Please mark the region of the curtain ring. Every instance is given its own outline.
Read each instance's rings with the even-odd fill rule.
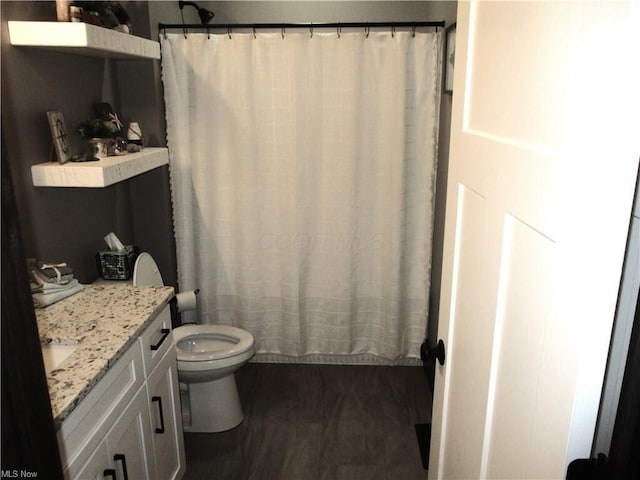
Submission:
[[[207,28],[207,39],[210,40],[210,30],[211,29]]]
[[[339,39],[341,36],[341,26],[338,22],[337,29],[337,38]]]
[[[415,24],[412,28],[412,37],[415,38],[416,34],[416,28],[417,28]]]
[[[313,38],[313,25],[311,22],[310,29],[310,38]]]
[[[285,27],[283,24],[281,28],[281,34],[283,40],[285,37]]]
[[[254,25],[253,30],[253,36],[255,40],[257,37],[256,33],[256,29]]]
[[[391,32],[392,34],[392,38],[396,37],[395,36],[395,26],[392,26],[392,32]]]
[[[183,28],[183,34],[185,39],[187,39],[187,33],[188,33],[186,28]]]
[[[366,25],[365,26],[365,38],[368,39],[369,37],[370,32],[370,28],[368,24]]]
[[[228,27],[228,38],[231,39],[232,39],[231,30],[232,30],[231,27]]]

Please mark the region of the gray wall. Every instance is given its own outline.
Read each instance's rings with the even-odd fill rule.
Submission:
[[[232,23],[272,23],[341,22],[406,21],[429,21],[436,20],[455,21],[456,1],[250,1],[203,1],[196,2],[216,14],[211,24]],[[176,2],[156,1],[150,3],[151,19],[164,23],[182,23],[179,9]],[[184,12],[185,23],[199,23],[196,11],[191,7],[185,7]]]
[[[46,261],[66,261],[74,268],[81,283],[90,283],[98,277],[94,254],[105,247],[102,237],[112,230],[127,244],[134,244],[155,254],[168,283],[175,283],[175,271],[166,167],[104,189],[32,187],[30,165],[50,160],[51,138],[45,111],[56,109],[63,112],[75,152],[81,151],[84,147],[74,128],[81,120],[91,117],[94,102],[109,101],[125,121],[138,119],[155,146],[164,145],[164,123],[156,101],[149,101],[149,92],[154,92],[154,60],[115,61],[36,49],[12,47],[9,43],[7,20],[33,20],[52,21],[56,19],[55,2],[4,2],[0,4],[2,19],[1,33],[2,77],[2,133],[6,141],[9,161],[14,180],[25,254]],[[127,7],[135,20],[134,29],[138,32],[149,32],[147,2],[128,2]]]

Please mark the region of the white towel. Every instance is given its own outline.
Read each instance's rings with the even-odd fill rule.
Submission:
[[[72,286],[64,285],[65,289],[45,292],[38,292],[32,293],[33,301],[35,308],[43,308],[66,298],[83,290],[84,286],[76,281]]]
[[[38,284],[38,283],[32,281],[30,284],[32,293],[40,292],[43,293],[51,293],[63,291],[67,290],[73,287],[79,283],[77,279],[73,278],[68,282],[63,284],[47,283]]]

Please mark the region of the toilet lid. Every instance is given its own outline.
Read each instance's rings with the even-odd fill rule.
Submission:
[[[254,338],[248,331],[227,325],[216,324],[214,325],[186,325],[175,328],[173,334],[177,357],[178,361],[197,362],[226,358],[242,354],[254,347]]]
[[[143,252],[138,256],[134,266],[133,279],[133,286],[164,286],[163,280],[156,263],[153,258],[149,253]]]

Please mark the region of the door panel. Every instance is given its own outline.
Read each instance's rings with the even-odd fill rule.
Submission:
[[[499,136],[510,142],[519,142],[539,146],[552,146],[557,144],[563,118],[554,114],[558,105],[564,101],[563,71],[571,67],[571,55],[575,33],[567,27],[575,19],[577,4],[569,2],[530,2],[523,17],[523,8],[514,2],[504,2],[499,11],[481,6],[473,10],[470,26],[475,30],[470,38],[471,62],[468,74],[472,79],[465,107],[468,116],[467,129]],[[535,107],[523,111],[523,102],[527,99],[535,99]],[[526,62],[521,58],[526,54]]]
[[[448,471],[458,478],[476,478],[479,473],[480,452],[472,447],[481,441],[483,435],[485,403],[488,385],[490,361],[488,351],[478,347],[491,340],[491,325],[479,325],[475,319],[487,315],[492,309],[491,298],[485,296],[478,286],[485,281],[484,273],[488,264],[487,257],[481,247],[488,239],[487,221],[488,213],[486,199],[467,187],[461,185],[458,193],[457,230],[460,234],[456,239],[456,248],[452,298],[451,328],[456,334],[456,342],[451,345],[448,365],[451,372],[448,395],[452,398],[477,398],[478,402],[450,402],[448,413],[450,434],[446,436],[446,449],[452,454],[446,458]]]
[[[589,456],[616,301],[640,148],[636,115],[640,105],[640,66],[628,58],[640,58],[639,15],[629,2],[486,2],[459,2],[458,11],[454,89],[439,325],[439,335],[447,348],[447,364],[436,368],[429,478],[562,478],[572,458]],[[621,91],[612,92],[602,72],[615,65]]]
[[[532,451],[542,447],[555,453],[556,461],[563,459],[564,445],[554,445],[554,439],[560,436],[553,426],[548,426],[548,418],[539,418],[547,413],[538,407],[547,395],[555,397],[561,385],[553,385],[555,378],[566,378],[562,363],[551,365],[546,357],[553,330],[549,307],[552,297],[551,285],[546,280],[553,275],[555,250],[554,242],[508,214],[505,218],[500,273],[498,283],[496,316],[493,343],[491,377],[487,415],[482,476],[492,478],[507,478],[516,474],[516,478],[544,478],[544,471],[536,471],[539,462],[522,462]],[[549,458],[549,453],[530,456],[536,458]],[[541,430],[534,428],[538,422],[546,426]]]

